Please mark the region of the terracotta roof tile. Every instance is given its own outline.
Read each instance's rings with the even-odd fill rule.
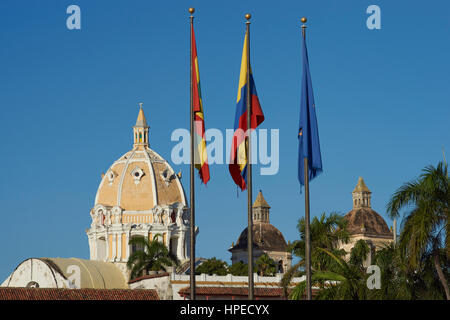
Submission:
[[[2,287],[0,290],[0,300],[159,300],[156,290],[132,289],[74,289],[52,288],[34,288]]]

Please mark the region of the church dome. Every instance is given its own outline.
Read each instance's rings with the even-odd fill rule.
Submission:
[[[286,251],[287,244],[281,232],[270,223],[269,212],[270,207],[260,191],[253,205],[253,219],[254,223],[252,228],[253,242],[254,247],[266,251]],[[231,247],[228,251],[241,250],[247,250],[248,246],[248,226],[241,233],[236,244]]]
[[[353,209],[343,217],[348,221],[347,230],[353,235],[359,234],[379,236],[380,237],[392,237],[392,233],[387,224],[380,214],[379,214],[371,208],[371,192],[366,185],[362,177],[359,177],[358,182],[352,193],[353,199]]]
[[[358,208],[352,210],[345,215],[345,219],[348,221],[347,228],[350,234],[364,234],[380,236],[393,236],[387,224],[383,218],[376,212],[370,208]]]
[[[166,160],[150,148],[148,142],[148,127],[143,110],[141,107],[136,124],[133,128],[134,134],[134,142],[133,149],[126,153],[116,160],[102,177],[95,199],[95,206],[100,205],[107,207],[118,207],[125,211],[148,211],[157,206],[169,205],[177,202],[186,205],[186,200],[183,188],[178,176],[173,170]]]
[[[254,247],[266,251],[286,251],[287,247],[287,244],[281,232],[275,227],[269,223],[258,222],[253,225],[252,231],[253,239],[253,243]],[[229,251],[238,250],[247,250],[248,246],[248,228],[245,228],[240,235],[238,240],[236,244]]]

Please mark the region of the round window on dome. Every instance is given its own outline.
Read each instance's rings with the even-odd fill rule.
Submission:
[[[131,174],[133,177],[134,181],[136,185],[139,184],[139,183],[141,179],[144,175],[145,174],[143,170],[141,168],[137,167],[135,167],[131,173]]]

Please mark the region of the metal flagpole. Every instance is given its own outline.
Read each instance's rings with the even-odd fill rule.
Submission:
[[[191,29],[190,32],[190,207],[191,205],[190,212],[190,300],[196,300],[195,279],[195,206],[194,173],[194,127],[193,96],[193,82],[192,84],[193,69],[194,67],[192,61],[193,43],[192,33],[193,23],[195,8],[189,8],[190,18],[190,25]]]
[[[304,159],[304,174],[305,196],[305,242],[306,240],[305,249],[305,258],[306,280],[306,294],[307,300],[312,300],[311,283],[311,250],[310,227],[310,214],[309,191],[309,180],[308,159],[306,156]],[[304,24],[302,26],[302,34],[305,42],[306,36],[306,25]],[[307,20],[304,16],[301,20],[301,23],[306,23]]]
[[[254,297],[253,264],[253,236],[252,231],[253,227],[252,214],[252,176],[251,153],[251,112],[250,69],[250,21],[251,15],[246,13],[245,18],[246,18],[247,48],[247,77],[246,81],[247,85],[247,97],[246,101],[247,107],[247,132],[248,134],[246,148],[246,152],[248,156],[247,163],[247,182],[248,204],[248,273],[249,280],[248,283],[248,299],[253,301]]]

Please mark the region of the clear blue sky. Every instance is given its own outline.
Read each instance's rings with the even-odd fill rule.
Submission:
[[[280,128],[280,171],[274,176],[254,175],[254,191],[262,190],[271,207],[271,222],[291,241],[298,238],[296,222],[304,213],[304,202],[297,179],[297,136],[300,94],[300,17],[308,16],[308,46],[321,144],[324,173],[311,183],[311,209],[313,215],[334,211],[345,213],[352,208],[351,193],[360,175],[373,193],[373,208],[391,224],[385,213],[385,206],[391,194],[403,183],[418,176],[421,169],[442,159],[442,145],[450,159],[450,81],[449,2],[359,0],[347,1],[189,1],[33,1],[2,0],[0,4],[0,135],[1,157],[0,210],[2,230],[0,234],[0,283],[4,280],[23,259],[30,257],[90,257],[85,230],[91,223],[89,214],[103,172],[132,146],[132,126],[137,118],[138,102],[142,101],[150,126],[150,146],[168,160],[174,143],[169,140],[173,129],[188,127],[189,95],[189,31],[187,7],[196,7],[196,34],[207,128],[233,128],[238,78],[244,33],[244,13],[252,12],[252,68],[260,100],[266,119],[261,128]],[[198,256],[220,258],[230,262],[228,248],[246,226],[246,193],[236,197],[236,188],[225,165],[211,167],[211,180],[206,188],[197,181]],[[82,30],[70,32],[66,27],[66,7],[74,3],[81,7]],[[381,7],[381,30],[367,30],[365,9],[373,3]],[[173,166],[182,171],[185,190],[189,194],[188,165]]]

